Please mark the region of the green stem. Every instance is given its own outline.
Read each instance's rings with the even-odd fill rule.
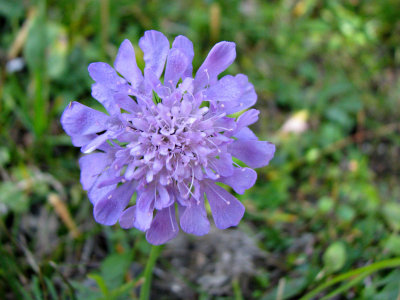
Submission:
[[[232,282],[234,295],[234,299],[237,300],[243,300],[243,298],[239,282],[238,278],[235,278]]]
[[[154,267],[157,260],[164,246],[152,246],[151,252],[144,271],[144,282],[141,288],[140,295],[140,300],[146,300],[150,299],[150,292],[152,276]]]

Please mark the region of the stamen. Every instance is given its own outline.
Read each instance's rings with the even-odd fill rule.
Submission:
[[[192,166],[191,170],[192,168],[192,176],[191,183],[189,189],[190,192],[193,186],[194,180],[194,170]],[[189,193],[186,194],[186,195],[187,196]]]
[[[214,129],[221,129],[227,131],[231,131],[234,129],[230,128],[218,127],[214,127]]]
[[[192,195],[193,198],[195,198],[194,194],[192,193],[188,186],[187,187],[185,183],[184,185],[186,188],[187,190],[188,188],[188,193],[184,195],[187,196],[188,194]]]
[[[176,231],[175,226],[174,228],[174,223],[172,217],[173,219],[171,212],[171,208],[167,209],[169,210],[169,214],[170,218],[171,226],[174,232]]]
[[[219,154],[220,153],[222,152],[216,144],[209,139],[206,139],[207,141],[213,144],[216,148]]]
[[[191,96],[194,101],[195,101],[195,97],[194,96],[191,92],[187,91],[187,93]]]
[[[230,201],[227,200],[222,196],[210,185],[208,185],[210,189],[211,189],[220,197],[221,197],[222,200],[228,205],[230,205]]]
[[[234,161],[233,160],[233,164],[240,168],[241,170],[242,168],[242,167]]]
[[[205,74],[206,72],[207,78],[207,83],[206,87],[208,87],[210,84],[210,77],[208,71],[208,69],[204,69]]]

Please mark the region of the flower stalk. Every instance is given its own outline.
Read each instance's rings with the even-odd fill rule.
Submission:
[[[143,274],[144,282],[141,288],[140,293],[140,300],[146,300],[150,299],[150,291],[152,279],[153,271],[154,268],[157,260],[161,253],[164,247],[164,245],[159,246],[155,246],[153,245],[151,249],[150,255],[149,257]]]

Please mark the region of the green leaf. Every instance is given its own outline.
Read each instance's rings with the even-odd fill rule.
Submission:
[[[109,290],[108,289],[105,281],[100,275],[96,274],[89,274],[88,277],[96,282],[102,293],[106,298],[109,294]]]
[[[391,226],[394,231],[399,231],[400,229],[400,205],[396,203],[392,202],[384,205],[383,208],[382,212],[385,219],[387,223]]]
[[[7,148],[5,147],[0,147],[0,166],[4,166],[6,164],[10,161],[10,154]]]
[[[111,298],[117,298],[126,294],[128,294],[128,292],[132,291],[132,290],[135,286],[137,283],[138,282],[133,280],[124,284],[113,290],[112,290],[110,294]]]
[[[48,56],[46,60],[46,65],[47,73],[50,79],[62,79],[65,74],[67,59],[68,41],[67,36],[66,29],[57,23],[52,22],[48,22],[46,34],[47,32],[49,46],[47,52]]]
[[[384,243],[384,249],[388,251],[389,253],[400,256],[400,236],[395,234],[392,234]]]
[[[319,198],[318,204],[318,208],[321,212],[326,214],[327,213],[331,212],[334,206],[334,201],[331,197],[325,196],[320,199]]]
[[[26,212],[28,208],[29,204],[29,200],[26,194],[17,187],[15,183],[7,181],[0,184],[0,204],[4,204],[6,208],[14,212],[21,213]]]
[[[340,205],[337,210],[337,214],[339,219],[345,222],[350,222],[352,221],[356,214],[355,210],[350,206],[348,205]]]
[[[100,273],[102,278],[104,279],[109,290],[113,290],[123,284],[124,277],[132,261],[132,254],[127,252],[128,253],[115,253],[108,256],[102,263],[100,269]]]
[[[374,295],[373,299],[375,300],[379,300],[396,299],[400,293],[400,288],[399,284],[400,280],[400,270],[397,270],[390,272],[384,279],[379,282],[378,282],[377,286],[379,287],[379,292]]]
[[[5,0],[1,0],[0,3],[0,15],[10,18],[14,18],[23,16],[24,11],[24,7],[23,0],[15,0],[11,1]]]
[[[328,273],[336,272],[342,268],[343,268],[347,258],[345,246],[342,242],[336,242],[332,244],[331,244],[325,252],[323,256],[324,268]]]
[[[305,288],[307,284],[307,280],[304,276],[300,278],[286,279],[280,279],[283,280],[283,284],[281,280],[281,286],[276,287],[270,292],[262,298],[260,299],[265,300],[273,300],[277,299],[278,293],[282,292],[282,298],[279,299],[285,300],[283,299],[288,299],[295,296]]]

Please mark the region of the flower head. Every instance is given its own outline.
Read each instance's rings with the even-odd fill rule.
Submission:
[[[178,206],[180,227],[187,233],[201,235],[208,233],[210,227],[205,207],[205,194],[217,228],[224,229],[238,224],[244,213],[244,205],[217,183],[226,184],[239,194],[254,185],[257,176],[253,169],[267,165],[274,155],[275,146],[268,142],[259,140],[247,126],[257,122],[259,111],[253,109],[247,110],[236,119],[228,115],[248,109],[255,104],[257,97],[253,86],[244,75],[217,77],[236,59],[235,44],[231,42],[220,42],[214,46],[193,79],[192,74],[193,44],[184,36],[177,36],[171,47],[167,39],[161,32],[147,31],[138,43],[144,54],[145,67],[143,74],[136,64],[134,48],[127,39],[121,44],[113,68],[108,64],[100,62],[90,64],[88,68],[90,75],[95,82],[92,86],[92,96],[104,106],[108,114],[90,108],[77,102],[72,102],[64,111],[61,120],[64,130],[71,136],[73,144],[87,154],[80,159],[81,183],[94,207],[94,216],[97,222],[106,225],[114,225],[118,220],[122,228],[137,228],[146,232],[147,240],[153,244],[162,244],[175,237],[179,231],[175,213]],[[233,156],[251,168],[242,167],[232,161]],[[135,205],[127,207],[135,191],[137,195]],[[159,80],[165,68],[163,80]]]

